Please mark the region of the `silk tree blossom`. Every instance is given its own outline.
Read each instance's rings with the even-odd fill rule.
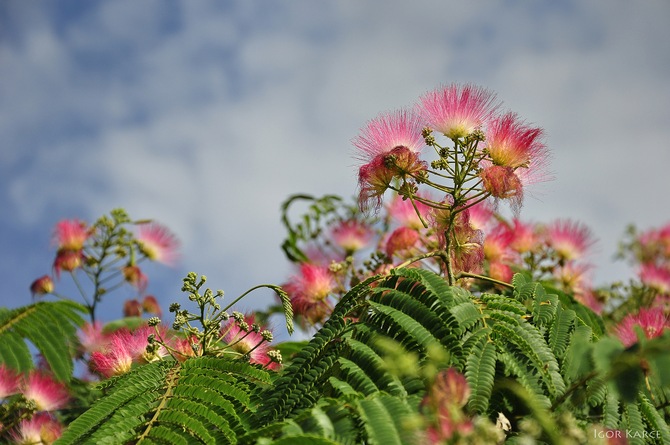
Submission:
[[[670,268],[659,266],[653,263],[641,264],[639,274],[639,278],[643,284],[653,289],[662,295],[670,295]]]
[[[472,420],[463,411],[471,392],[466,378],[454,368],[449,368],[438,373],[426,396],[423,400],[422,405],[430,408],[435,415],[436,424],[429,426],[426,432],[428,444],[441,444],[453,438],[467,436],[475,430]]]
[[[109,344],[109,336],[103,332],[103,325],[101,321],[98,320],[92,323],[85,323],[80,329],[78,333],[79,347],[80,354],[90,354],[94,352],[103,350]]]
[[[83,251],[65,250],[59,250],[53,264],[53,269],[56,276],[59,280],[62,271],[68,272],[72,272],[83,266],[86,258]]]
[[[62,434],[63,428],[59,421],[49,413],[41,412],[36,414],[29,419],[24,419],[9,433],[13,444],[30,445],[49,445],[55,442]]]
[[[301,316],[311,324],[321,322],[332,309],[332,305],[328,300],[328,296],[334,291],[337,285],[333,274],[327,266],[307,263],[301,264],[299,273],[291,277],[288,282],[282,286],[290,297],[293,308],[296,314]]]
[[[178,252],[179,242],[175,235],[166,227],[156,222],[145,223],[140,225],[138,231],[137,240],[142,253],[152,260],[160,262],[169,265],[174,265],[178,257]]]
[[[589,288],[585,288],[580,292],[574,294],[575,299],[581,303],[586,306],[597,314],[602,314],[603,308],[603,303],[598,297],[598,296],[594,290]]]
[[[486,130],[486,146],[485,150],[494,165],[513,168],[529,168],[532,160],[536,159],[541,160],[547,158],[548,154],[547,148],[542,142],[543,129],[529,126],[520,121],[515,113],[509,112],[492,120]]]
[[[555,267],[553,270],[553,274],[555,278],[560,284],[566,292],[570,292],[576,294],[582,294],[591,288],[590,272],[594,269],[592,264],[573,261],[568,261],[563,264]]]
[[[366,164],[381,156],[389,154],[398,147],[405,147],[411,152],[419,154],[424,146],[422,131],[422,122],[417,114],[404,110],[384,113],[369,121],[361,130],[359,134],[352,142],[357,149],[357,158]]]
[[[513,236],[509,246],[512,250],[520,254],[522,254],[536,250],[542,243],[542,237],[537,232],[535,225],[531,223],[525,223],[517,218],[514,218],[510,230]]]
[[[64,407],[68,402],[70,398],[67,388],[64,384],[57,381],[50,375],[38,370],[32,370],[24,380],[21,386],[21,391],[26,399],[34,402],[38,411],[53,411]]]
[[[156,316],[161,317],[162,315],[162,310],[155,296],[151,295],[146,295],[142,301],[142,308],[143,312],[156,315]]]
[[[388,205],[387,210],[393,221],[402,226],[405,226],[416,230],[420,230],[424,228],[422,221],[417,213],[417,209],[423,218],[430,213],[430,207],[415,199],[413,204],[411,199],[404,199],[397,194]],[[419,197],[425,198],[425,196],[419,194]]]
[[[484,258],[483,249],[484,235],[482,230],[475,229],[470,223],[469,218],[469,208],[456,214],[453,223],[453,229],[451,235],[451,259],[455,270],[469,272],[480,268]],[[434,209],[430,216],[430,224],[437,234],[438,242],[441,248],[445,248],[447,239],[445,232],[449,222],[450,216],[450,211]],[[445,199],[444,204],[451,204],[449,199]]]
[[[469,214],[469,220],[470,224],[474,229],[479,230],[485,231],[492,221],[493,220],[494,210],[490,204],[486,201],[480,201],[480,202],[468,208]]]
[[[101,350],[94,351],[91,355],[89,365],[92,371],[105,378],[126,373],[130,371],[134,363],[147,363],[158,359],[168,353],[163,348],[152,354],[147,353],[148,338],[150,334],[154,334],[154,329],[148,326],[143,326],[132,332],[126,329],[121,329],[112,333],[109,337],[109,341],[105,347]]]
[[[501,262],[489,262],[489,276],[494,279],[502,282],[511,283],[514,273],[511,266],[509,264]]]
[[[146,291],[148,284],[148,278],[137,265],[131,265],[129,264],[122,269],[122,271],[125,281],[136,288],[141,295]]]
[[[21,379],[21,373],[9,367],[4,363],[0,365],[0,400],[8,397],[19,392],[20,383]]]
[[[481,164],[482,168],[479,174],[482,181],[482,188],[494,198],[497,200],[501,199],[508,200],[513,210],[516,212],[520,209],[523,201],[523,184],[519,177],[511,167],[505,167],[496,165],[492,165],[488,162],[482,160]]]
[[[362,210],[371,207],[378,208],[381,204],[382,196],[391,185],[395,178],[405,179],[409,177],[420,175],[427,169],[426,163],[420,160],[419,154],[424,145],[421,121],[417,115],[407,110],[402,110],[383,114],[368,122],[352,142],[357,149],[357,158],[364,163],[359,169],[358,179],[359,185],[359,204]]]
[[[360,220],[344,220],[338,223],[331,231],[331,238],[334,244],[338,246],[348,254],[351,254],[368,246],[372,240],[373,234],[372,228],[367,224],[361,221]]]
[[[233,317],[229,318],[225,325],[221,327],[221,332],[224,342],[231,346],[232,349],[244,355],[249,355],[250,363],[259,364],[269,369],[276,370],[279,368],[279,362],[273,361],[269,353],[272,349],[269,343],[272,339],[272,335],[270,331],[262,327],[255,324],[255,317],[252,315],[245,315],[243,320],[237,320]]]
[[[130,371],[133,363],[133,358],[123,338],[117,335],[112,335],[108,344],[104,349],[92,352],[90,357],[89,364],[90,370],[104,378],[125,374]]]
[[[417,108],[419,113],[430,128],[438,131],[453,140],[464,138],[482,126],[490,119],[498,105],[494,93],[484,88],[468,84],[464,85],[450,84],[430,92],[421,97]]]
[[[55,227],[53,239],[59,250],[79,251],[83,248],[84,244],[90,235],[90,231],[85,222],[75,219],[70,220],[63,220],[57,223]]]
[[[566,219],[561,219],[549,224],[545,229],[545,241],[549,247],[553,248],[561,261],[567,261],[580,259],[586,255],[595,243],[595,240],[591,231],[587,226],[581,223]]]
[[[53,279],[48,275],[44,275],[33,282],[30,287],[30,290],[33,297],[37,295],[44,295],[52,293],[54,290],[54,286]]]
[[[638,342],[638,337],[636,331],[635,326],[639,326],[647,339],[652,339],[661,336],[668,325],[668,319],[661,308],[656,307],[654,308],[641,308],[638,314],[630,314],[623,318],[614,330],[615,334],[627,348]]]
[[[514,235],[504,224],[498,224],[490,231],[485,236],[483,247],[484,258],[491,262],[506,262],[513,261],[514,257],[510,248]]]
[[[653,228],[638,234],[636,238],[637,244],[636,252],[639,262],[644,263],[659,262],[670,261],[670,223],[660,228]]]
[[[402,256],[411,256],[411,252],[420,240],[420,236],[417,231],[408,227],[402,226],[394,230],[386,241],[385,251],[387,256],[391,258],[395,255],[399,254]]]

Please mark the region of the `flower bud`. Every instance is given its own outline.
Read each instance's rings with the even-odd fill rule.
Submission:
[[[54,284],[52,279],[49,275],[44,275],[33,282],[30,287],[31,292],[33,296],[38,295],[43,295],[52,293],[54,289]]]
[[[140,317],[142,314],[142,308],[141,304],[138,300],[134,299],[129,299],[124,302],[123,311],[124,317]]]
[[[142,304],[142,308],[144,312],[161,316],[162,311],[158,302],[156,298],[152,295],[148,295],[143,298]]]
[[[81,267],[83,263],[85,258],[83,252],[81,251],[60,250],[57,254],[55,261],[53,266],[57,277],[59,277],[61,271],[71,272]]]

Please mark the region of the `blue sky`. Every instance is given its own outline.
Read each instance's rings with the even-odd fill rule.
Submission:
[[[116,207],[125,207],[134,218],[152,217],[170,226],[183,242],[182,258],[178,268],[151,268],[149,290],[166,306],[180,297],[181,278],[190,270],[207,275],[212,288],[222,288],[230,298],[259,283],[282,283],[291,272],[279,248],[283,235],[279,220],[279,204],[293,192],[354,194],[357,186],[350,142],[361,126],[380,112],[412,104],[423,93],[447,82],[474,82],[496,91],[507,107],[546,130],[555,180],[540,187],[525,203],[521,216],[534,222],[569,217],[588,223],[600,240],[594,260],[596,284],[631,276],[627,265],[610,260],[627,224],[634,222],[644,228],[670,221],[670,149],[670,49],[670,5],[666,0],[635,2],[622,0],[531,2],[518,1],[442,2],[387,0],[321,2],[146,0],[32,2],[7,0],[0,3],[0,182],[0,305],[17,306],[30,302],[28,287],[33,279],[49,271],[53,253],[49,243],[52,226],[62,218],[92,219]],[[107,319],[118,317],[120,301],[108,301],[103,308]],[[271,296],[261,292],[246,302],[251,307],[269,302]]]

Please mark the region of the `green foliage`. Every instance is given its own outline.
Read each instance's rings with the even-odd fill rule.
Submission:
[[[287,257],[290,261],[301,262],[308,261],[306,254],[300,249],[299,244],[312,240],[319,236],[323,229],[324,222],[329,218],[336,216],[342,200],[339,196],[333,195],[328,195],[318,198],[308,195],[299,194],[289,197],[283,204],[281,208],[281,220],[288,232],[287,238],[282,244],[282,248]],[[304,201],[311,202],[306,212],[302,215],[299,222],[294,223],[290,220],[289,211],[291,207],[299,201]]]
[[[586,422],[616,428],[667,431],[667,417],[655,407],[645,389],[644,378],[629,379],[635,372],[641,373],[639,354],[634,361],[616,340],[600,341],[592,332],[602,332],[601,322],[580,309],[578,303],[546,291],[540,284],[528,282],[521,276],[515,277],[516,288],[511,295],[495,294],[474,295],[460,288],[447,286],[442,277],[422,269],[398,269],[385,279],[369,287],[370,283],[354,288],[336,308],[332,316],[264,394],[268,403],[261,405],[251,426],[261,432],[242,438],[241,443],[283,443],[296,432],[286,426],[298,418],[328,423],[334,420],[324,411],[313,411],[325,401],[349,412],[357,431],[341,443],[416,443],[411,420],[418,412],[418,402],[426,392],[434,363],[430,352],[437,346],[446,358],[440,366],[452,366],[464,372],[471,391],[467,407],[470,412],[493,420],[502,411],[516,423],[526,417],[537,425],[539,437],[550,443],[579,443],[560,435],[561,428],[571,428],[560,413],[571,411],[575,417],[571,422]],[[414,375],[399,375],[398,369],[385,366],[384,348],[378,346],[380,337],[392,340],[409,354],[416,354],[420,366]],[[301,429],[299,434],[320,434],[333,441],[332,429]],[[654,351],[668,351],[656,341],[648,341]],[[358,313],[358,322],[346,323],[345,316]],[[644,353],[647,359],[655,357],[653,353]],[[625,379],[627,392],[620,391]],[[366,301],[360,301],[367,289]]]
[[[203,357],[189,359],[182,363],[170,360],[156,362],[135,368],[132,372],[115,379],[102,398],[87,411],[73,422],[56,444],[112,444],[144,441],[175,444],[195,442],[209,444],[236,443],[236,437],[246,431],[249,414],[256,409],[250,394],[260,386],[270,384],[270,377],[266,371],[242,361],[222,358]]]
[[[28,342],[32,343],[43,356],[57,379],[64,381],[70,380],[73,370],[71,345],[75,344],[77,327],[85,323],[81,315],[86,312],[86,308],[74,302],[67,300],[52,302],[39,302],[26,306],[10,310],[0,307],[0,362],[13,369],[24,372],[34,368],[31,351]]]

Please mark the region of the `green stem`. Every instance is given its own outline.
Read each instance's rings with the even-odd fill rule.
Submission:
[[[489,277],[481,275],[468,272],[459,272],[457,279],[464,278],[473,278],[507,287],[513,289],[514,287],[512,284],[505,282]]]

